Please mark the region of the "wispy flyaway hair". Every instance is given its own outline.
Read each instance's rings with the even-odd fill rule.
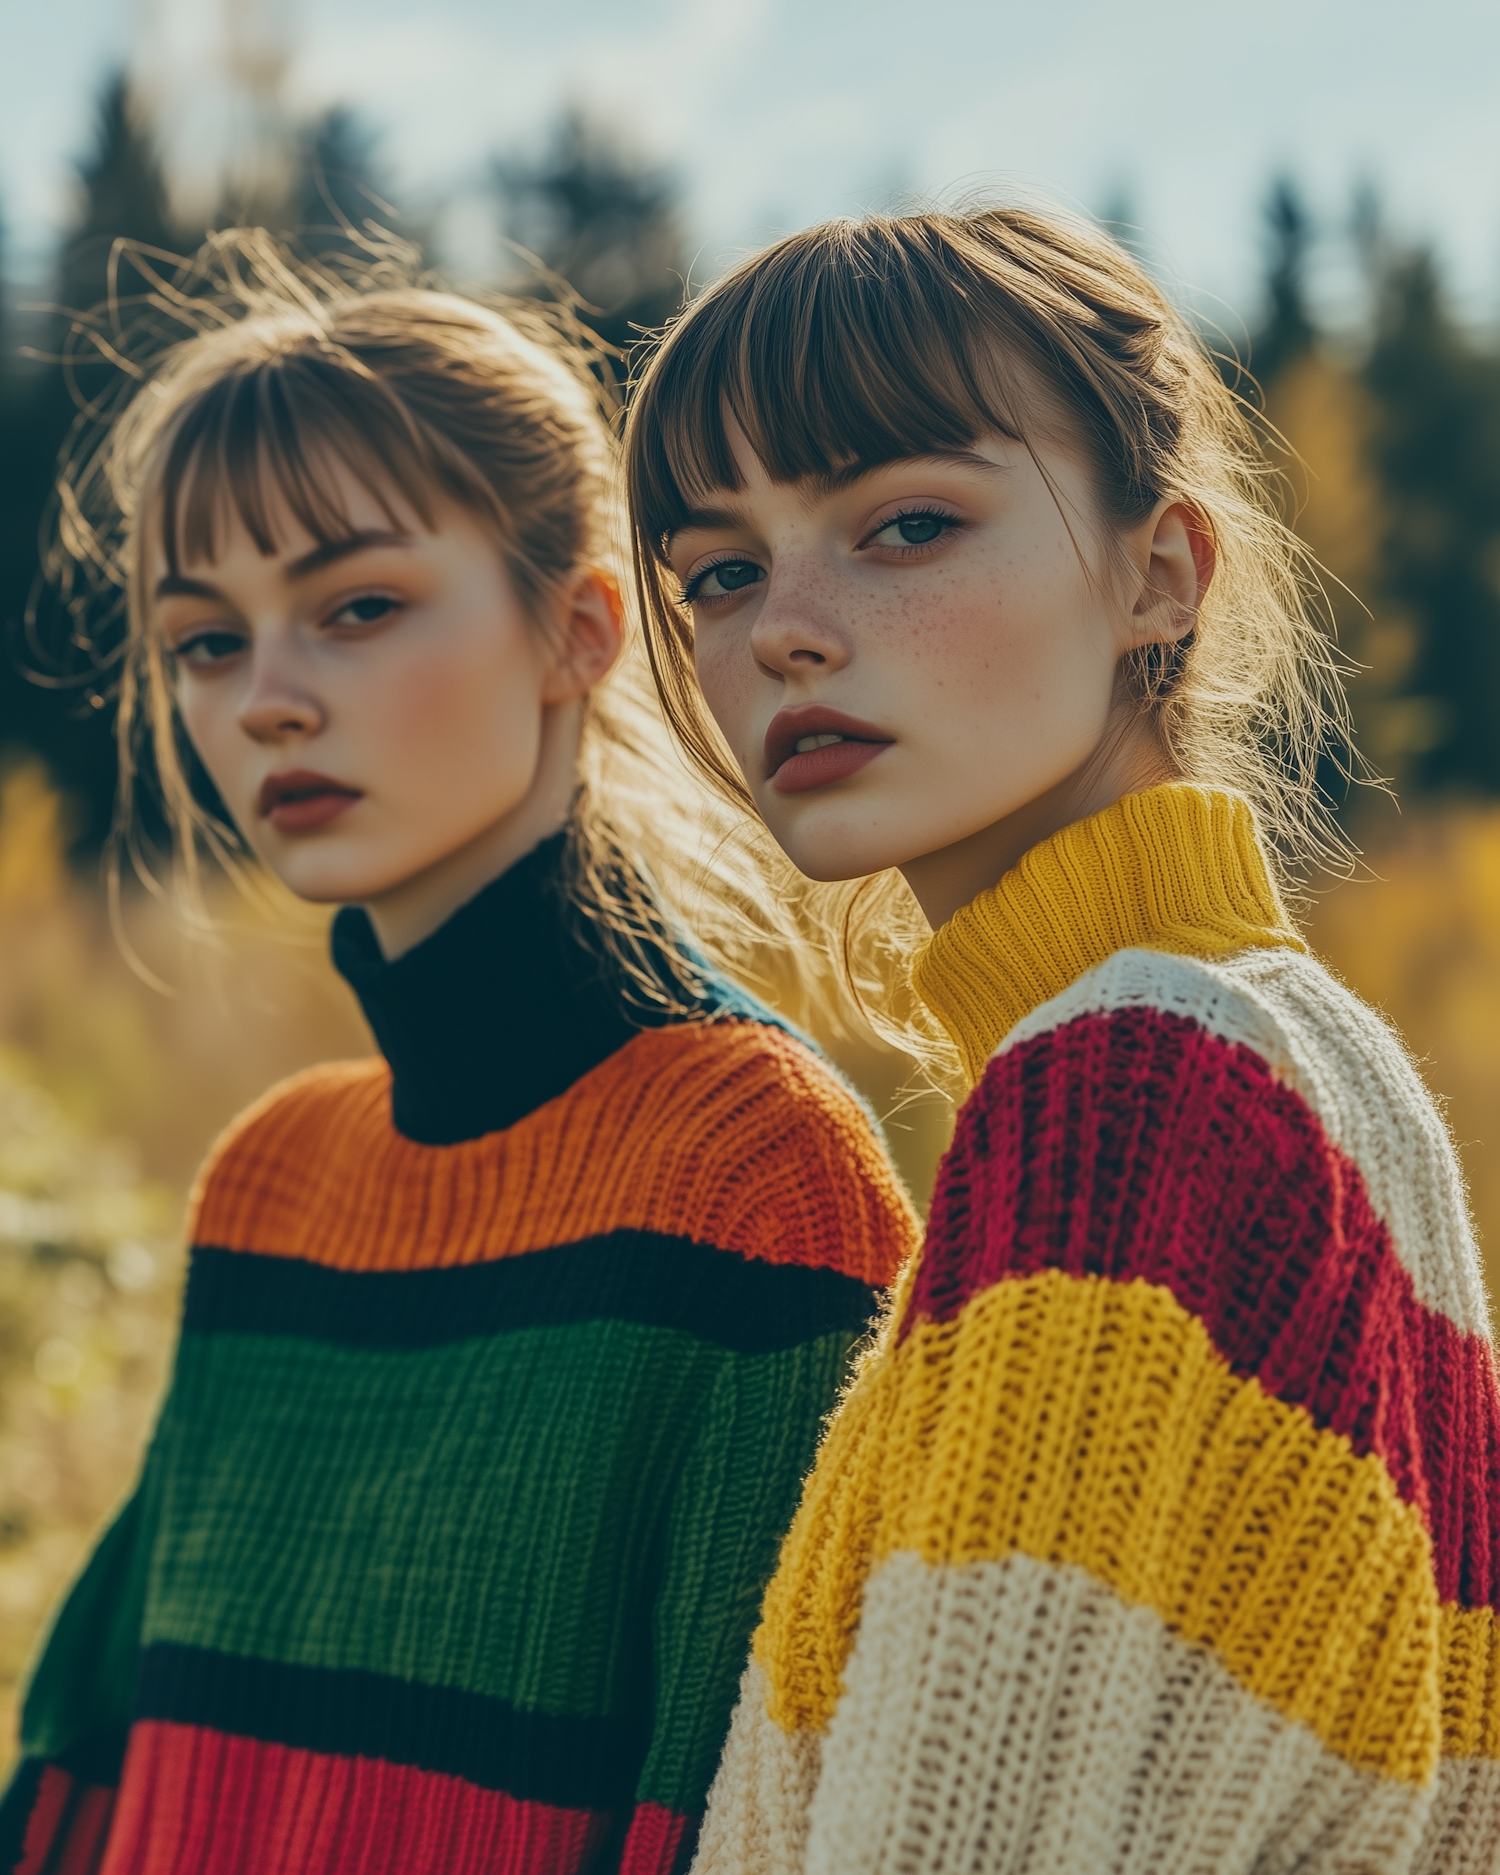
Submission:
[[[585,330],[562,309],[525,301],[485,303],[411,283],[409,263],[396,251],[337,275],[300,261],[261,230],[218,234],[193,261],[132,255],[148,289],[125,316],[110,310],[89,335],[121,365],[131,396],[100,444],[64,474],[56,576],[66,602],[99,587],[125,596],[127,627],[118,677],[119,801],[115,841],[146,883],[161,888],[139,836],[134,788],[147,755],[173,841],[176,888],[190,910],[201,910],[201,863],[210,857],[244,882],[256,876],[236,831],[200,805],[189,784],[168,659],[152,623],[146,581],[154,555],[174,573],[181,562],[216,557],[226,527],[237,521],[266,553],[285,514],[321,545],[350,535],[329,468],[340,464],[390,515],[398,497],[428,526],[439,498],[455,500],[483,521],[541,631],[550,595],[585,566],[610,574],[617,561],[610,378]],[[663,934],[639,861],[677,915],[686,896],[722,930],[698,932],[728,962],[738,947],[738,912],[755,894],[726,875],[718,892],[703,891],[693,869],[716,847],[727,817],[670,744],[635,632],[617,669],[589,696],[570,849],[573,894],[649,997],[661,997],[660,977],[645,965],[645,941]],[[696,967],[689,952],[672,949],[686,982]]]
[[[741,486],[726,432],[732,418],[773,480],[847,476],[890,461],[971,445],[996,431],[1031,447],[1044,438],[1078,447],[1088,462],[1106,536],[1144,519],[1162,498],[1186,503],[1215,540],[1218,571],[1186,643],[1131,652],[1119,673],[1125,694],[1153,720],[1167,765],[1181,775],[1235,787],[1250,797],[1289,876],[1343,852],[1317,781],[1320,758],[1349,746],[1338,655],[1321,624],[1319,586],[1304,549],[1283,522],[1252,421],[1196,331],[1129,254],[1088,222],[1023,207],[988,207],[969,213],[929,212],[831,222],[785,239],[742,264],[703,294],[665,335],[640,376],[627,429],[626,462],[638,586],[649,650],[669,718],[690,756],[730,799],[752,812],[749,793],[706,713],[693,675],[691,618],[667,558],[668,537],[714,491]],[[866,893],[866,917],[890,894]]]

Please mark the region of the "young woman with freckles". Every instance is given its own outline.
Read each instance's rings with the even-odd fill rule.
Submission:
[[[255,288],[212,303],[223,326],[172,351],[128,410],[110,448],[132,599],[121,747],[144,715],[186,862],[207,845],[260,867],[304,901],[334,906],[333,959],[360,998],[382,1055],[313,1070],[270,1092],[219,1140],[199,1180],[177,1369],[138,1483],[58,1613],[24,1702],[21,1763],[4,1803],[0,1868],[114,1875],[633,1871],[684,1867],[727,1728],[756,1606],[850,1352],[913,1238],[912,1215],[861,1107],[813,1051],[688,945],[673,905],[702,803],[656,730],[609,564],[610,444],[582,351],[531,320],[425,290],[354,292],[294,271],[262,239],[225,237],[217,255]],[[233,830],[196,810],[176,758],[182,734],[214,783]]]
[[[857,957],[872,926],[910,930],[909,984],[952,1041],[969,1084],[918,1257],[824,1442],[766,1600],[695,1867],[751,1875],[1306,1871],[1470,1875],[1500,1867],[1500,1402],[1479,1267],[1451,1142],[1397,1038],[1311,958],[1283,903],[1284,872],[1328,847],[1313,771],[1328,731],[1344,723],[1334,660],[1308,611],[1298,554],[1266,495],[1252,432],[1200,341],[1129,257],[1092,229],[1026,210],[837,222],[785,240],[704,293],[659,345],[633,402],[626,456],[649,645],[666,705],[689,752],[815,882],[873,881],[835,940]]]

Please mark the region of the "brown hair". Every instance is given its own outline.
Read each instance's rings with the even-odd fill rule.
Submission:
[[[704,709],[693,671],[691,618],[667,558],[667,537],[712,490],[740,486],[725,423],[732,416],[772,479],[789,482],[973,444],[989,431],[1029,444],[1058,427],[1087,453],[1103,520],[1117,530],[1144,518],[1162,497],[1186,502],[1214,536],[1218,570],[1187,642],[1129,653],[1120,673],[1128,696],[1153,719],[1169,769],[1236,788],[1250,796],[1287,872],[1343,852],[1316,777],[1327,744],[1348,742],[1338,656],[1319,622],[1319,588],[1304,550],[1282,520],[1251,420],[1197,333],[1123,248],[1083,221],[1021,207],[988,207],[969,213],[930,212],[835,221],[787,238],[742,264],[700,297],[665,335],[639,380],[626,433],[626,468],[637,581],[650,656],[668,717],[690,756],[727,797],[753,813],[749,791]],[[849,954],[879,899],[890,917],[900,893],[889,885],[843,894],[843,946]]]
[[[454,498],[487,522],[518,590],[540,621],[546,598],[580,567],[613,565],[611,398],[600,350],[566,312],[523,301],[487,303],[414,284],[401,253],[337,275],[300,261],[262,230],[217,234],[193,260],[164,266],[165,257],[132,255],[149,288],[128,322],[111,310],[113,353],[132,381],[133,393],[101,444],[62,479],[57,573],[66,603],[102,586],[124,596],[127,626],[119,673],[118,739],[120,774],[112,879],[117,904],[121,856],[153,891],[164,890],[140,837],[136,777],[148,756],[172,839],[175,887],[190,914],[203,920],[202,861],[210,857],[244,885],[260,879],[234,829],[201,807],[189,782],[168,659],[148,620],[147,565],[153,535],[168,565],[215,554],[226,519],[235,515],[263,551],[272,551],[273,495],[320,544],[344,538],[350,529],[322,471],[339,462],[384,506],[397,493],[429,524],[436,494]],[[614,671],[589,697],[569,846],[571,892],[648,999],[664,996],[646,949],[661,941],[684,986],[699,968],[667,928],[687,890],[713,804],[670,747],[636,633]]]

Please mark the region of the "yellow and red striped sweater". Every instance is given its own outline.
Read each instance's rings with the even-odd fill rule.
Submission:
[[[1229,794],[1178,783],[1132,796],[1048,842],[939,932],[917,964],[918,988],[949,1026],[977,1082],[940,1175],[924,1248],[883,1337],[829,1433],[772,1583],[695,1865],[701,1871],[988,1875],[992,1871],[1344,1871],[1470,1875],[1500,1870],[1500,1405],[1482,1283],[1454,1154],[1436,1111],[1394,1035],[1310,958],[1277,903],[1247,804]]]

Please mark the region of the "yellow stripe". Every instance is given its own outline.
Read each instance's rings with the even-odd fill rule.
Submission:
[[[1491,1608],[1463,1608],[1444,1603],[1440,1615],[1443,1744],[1444,1754],[1458,1758],[1482,1757],[1500,1760],[1500,1627]]]
[[[1012,1553],[1084,1567],[1129,1603],[1152,1607],[1175,1633],[1213,1650],[1240,1683],[1352,1764],[1418,1783],[1433,1775],[1440,1750],[1439,1613],[1427,1535],[1417,1511],[1401,1501],[1382,1463],[1230,1371],[1200,1322],[1163,1289],[1048,1272],[983,1291],[950,1323],[921,1322],[904,1343],[874,1358],[832,1429],[768,1595],[755,1651],[768,1672],[770,1714],[786,1729],[821,1728],[832,1715],[870,1567],[899,1549],[935,1565],[1002,1559]]]

